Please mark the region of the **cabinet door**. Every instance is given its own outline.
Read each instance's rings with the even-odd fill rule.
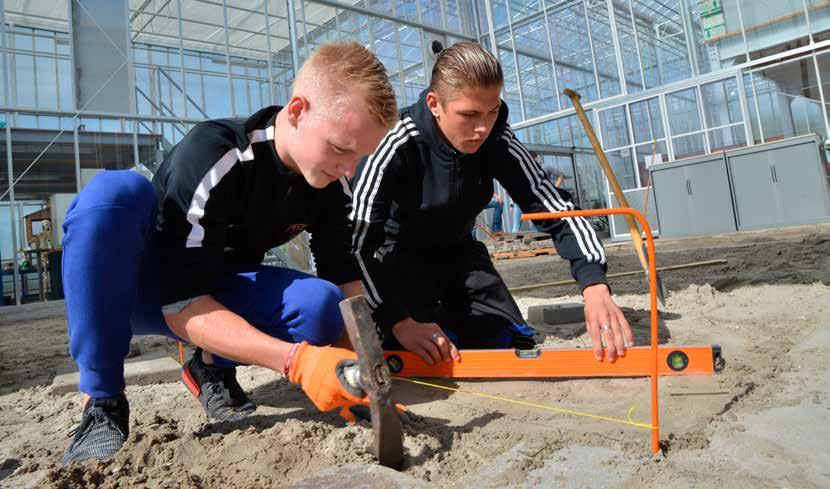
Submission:
[[[738,229],[744,229],[764,227],[778,223],[780,219],[776,193],[775,194],[773,175],[774,170],[771,161],[761,152],[755,153],[730,156],[729,161],[733,187]]]
[[[685,167],[688,184],[692,228],[696,234],[717,234],[733,232],[737,229],[734,216],[733,207],[724,159],[720,158],[716,160],[706,161]]]
[[[692,234],[689,206],[689,195],[684,167],[676,167],[652,172],[653,189],[657,210],[660,233],[661,237],[672,237],[687,236]]]
[[[826,184],[815,144],[804,144],[782,148],[787,153],[777,154],[779,150],[770,152],[773,168],[773,176],[777,189],[781,216],[784,224],[790,224],[812,222],[827,217],[827,196],[825,188]]]

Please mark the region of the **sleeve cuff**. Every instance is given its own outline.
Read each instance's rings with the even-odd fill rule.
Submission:
[[[581,267],[578,272],[576,278],[580,286],[580,292],[591,285],[602,284],[608,285],[608,283],[604,267],[598,263],[589,263]]]
[[[406,310],[399,306],[388,303],[384,303],[374,310],[372,314],[373,318],[376,322],[379,333],[382,335],[381,340],[382,340],[390,334],[392,329],[395,324],[409,316]]]

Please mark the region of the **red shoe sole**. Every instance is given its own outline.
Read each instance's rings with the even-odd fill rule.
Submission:
[[[190,371],[188,367],[182,370],[182,379],[185,385],[190,392],[198,399],[201,393],[201,387],[197,384]]]

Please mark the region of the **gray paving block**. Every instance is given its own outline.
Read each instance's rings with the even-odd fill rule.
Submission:
[[[531,306],[528,309],[528,321],[532,324],[547,324],[554,325],[576,323],[584,322],[584,313],[583,304],[577,303],[565,303],[563,304],[554,304]]]
[[[127,385],[145,385],[161,383],[175,382],[180,379],[181,371],[181,366],[174,358],[166,357],[148,359],[138,357],[132,361],[125,363],[125,380]],[[77,391],[79,382],[79,372],[76,371],[56,376],[50,387],[50,394],[59,395]]]

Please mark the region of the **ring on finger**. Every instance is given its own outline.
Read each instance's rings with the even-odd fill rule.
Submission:
[[[602,324],[600,328],[602,332],[605,332],[610,330],[610,325],[606,324]]]
[[[435,331],[437,332],[434,332],[431,338],[433,342],[437,342],[437,340],[441,337],[441,333],[439,331]]]

